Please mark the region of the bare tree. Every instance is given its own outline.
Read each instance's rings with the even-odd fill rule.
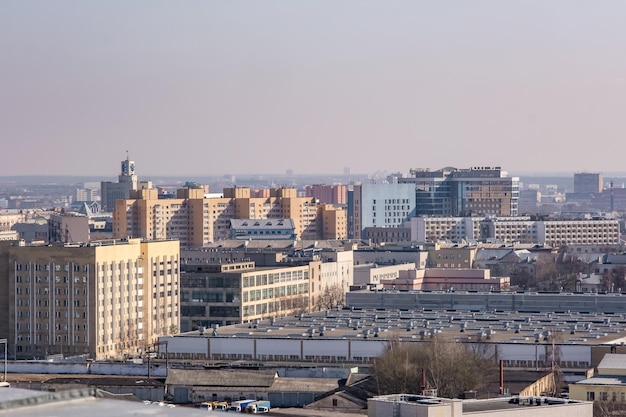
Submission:
[[[345,306],[345,290],[338,284],[334,284],[332,285],[327,285],[324,289],[322,293],[316,298],[315,306],[317,310],[327,310]]]
[[[421,343],[391,341],[385,352],[373,362],[373,373],[378,384],[379,394],[406,393],[420,394],[422,390],[422,371],[425,372],[426,380],[429,387],[437,390],[437,395],[444,397],[455,398],[466,391],[481,389],[496,372],[495,361],[467,348],[464,344],[446,340],[437,335]]]

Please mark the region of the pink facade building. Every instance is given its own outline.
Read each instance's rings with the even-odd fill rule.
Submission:
[[[316,184],[314,185],[308,185],[305,187],[306,197],[313,197],[320,201],[318,203],[327,204],[347,204],[347,185],[330,185]]]
[[[388,280],[381,280],[384,289],[407,290],[457,290],[462,291],[473,290],[480,291],[503,290],[510,288],[510,277],[497,277],[491,278],[489,269],[449,268],[429,268],[427,269],[412,269],[400,271],[396,279]]]

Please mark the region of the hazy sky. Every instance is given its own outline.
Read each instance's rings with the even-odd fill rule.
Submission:
[[[141,0],[4,0],[0,2],[0,175],[48,174],[116,176],[127,151],[136,162],[140,178],[152,175],[276,174],[291,169],[297,174],[340,173],[348,166],[353,173],[406,172],[411,168],[500,166],[511,174],[533,172],[625,172],[626,154],[626,1],[526,0],[513,1],[275,0],[173,1]]]

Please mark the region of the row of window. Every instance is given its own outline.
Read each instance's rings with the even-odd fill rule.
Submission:
[[[617,401],[618,396],[618,392],[611,392],[609,398],[609,393],[605,391],[601,391],[599,394],[598,399],[602,401],[608,401],[610,397],[611,401]],[[588,391],[586,394],[587,401],[595,401],[595,391]],[[626,402],[626,392],[619,392],[619,400],[622,402]]]
[[[31,266],[36,271],[42,271],[40,270],[50,271],[51,269],[55,271],[70,271],[70,264],[66,264],[62,265],[54,263],[52,267],[50,263],[42,264],[38,264],[27,263],[23,264],[16,264],[14,269],[18,271],[25,270],[31,270]],[[81,265],[77,264],[72,264],[72,270],[78,273],[81,269]],[[85,272],[89,271],[89,265],[85,264],[82,269]]]

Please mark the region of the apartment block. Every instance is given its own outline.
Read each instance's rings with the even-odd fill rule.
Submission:
[[[415,214],[415,187],[411,184],[385,183],[363,183],[353,185],[352,188],[349,209],[350,223],[349,238],[364,238],[364,232],[367,227],[399,228]]]
[[[7,338],[10,354],[19,359],[44,358],[50,355],[76,356],[81,355],[95,359],[135,354],[151,345],[159,337],[179,329],[179,243],[175,241],[143,241],[139,239],[128,239],[64,245],[27,246],[16,242],[0,242],[0,276],[5,277],[0,284],[0,307],[5,318],[0,324],[0,337]]]
[[[347,239],[348,232],[347,227],[347,213],[345,209],[329,204],[320,204],[318,207],[318,212],[317,217],[319,224],[318,238],[326,240],[340,240]]]
[[[318,221],[317,204],[314,198],[306,197],[298,197],[295,189],[290,188],[270,189],[270,197],[251,197],[251,189],[241,187],[225,188],[221,197],[205,196],[203,188],[188,187],[177,190],[176,199],[161,199],[155,189],[131,191],[129,199],[117,200],[113,220],[114,237],[121,238],[126,236],[153,239],[178,239],[183,247],[200,247],[212,242],[231,238],[231,219],[292,219],[296,237],[302,239],[318,239],[320,231]]]

